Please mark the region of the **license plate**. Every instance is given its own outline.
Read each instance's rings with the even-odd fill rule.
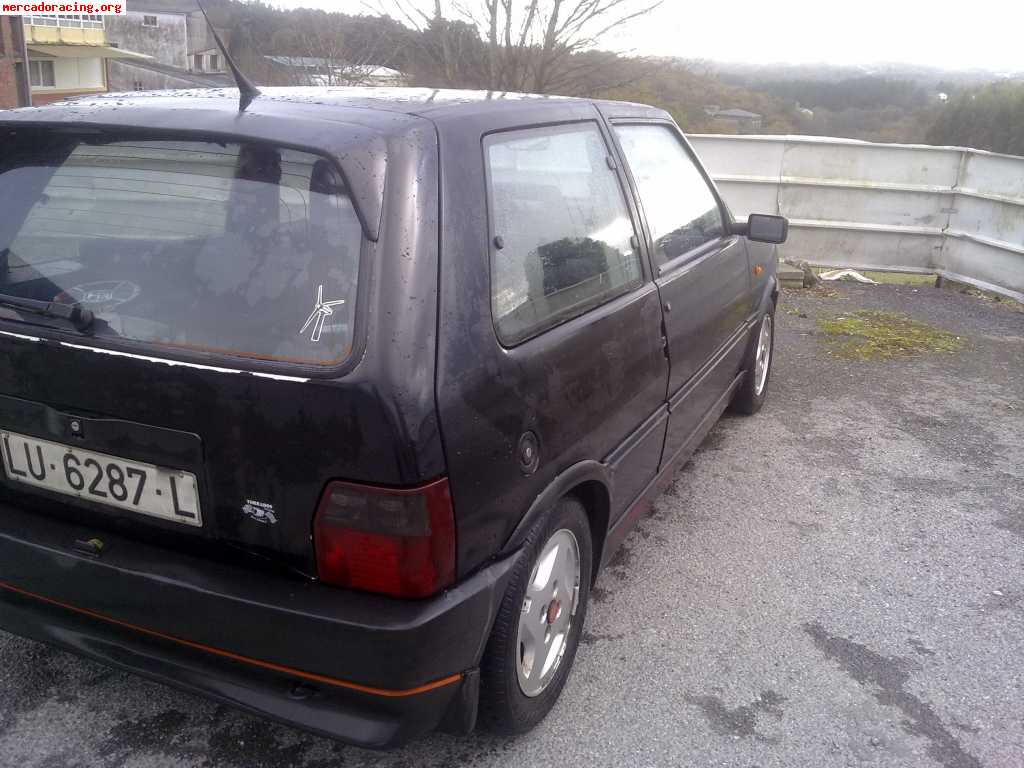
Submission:
[[[4,471],[8,479],[15,482],[137,513],[196,527],[202,525],[196,478],[192,473],[164,468],[9,432],[0,432]]]

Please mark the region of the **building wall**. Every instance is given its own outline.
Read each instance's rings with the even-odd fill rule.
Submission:
[[[110,90],[115,92],[124,91],[177,89],[196,88],[196,82],[177,77],[172,74],[153,71],[135,65],[129,60],[110,60],[108,66],[108,81]]]
[[[119,48],[151,56],[156,62],[184,69],[188,68],[188,49],[186,16],[182,14],[160,13],[147,13],[129,10],[125,16],[105,16],[106,38],[109,44],[114,44]],[[155,16],[157,20],[157,27],[143,26],[144,16]],[[121,89],[116,85],[111,84],[114,89]]]
[[[74,96],[83,95],[81,92],[74,92],[70,93],[66,92],[46,91],[33,91],[32,98],[33,106],[42,106],[65,100]]]
[[[12,22],[16,21],[20,23],[20,17],[0,17],[0,108],[13,108],[19,105],[17,78],[17,72],[15,61],[18,54],[15,48],[15,40],[12,27]]]
[[[215,49],[216,44],[209,30],[209,26],[202,14],[196,13],[189,16],[187,20],[188,30],[188,54]],[[228,38],[224,38],[225,43],[229,44]]]

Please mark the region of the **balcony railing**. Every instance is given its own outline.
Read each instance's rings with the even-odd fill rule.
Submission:
[[[24,21],[25,26],[88,29],[104,29],[103,17],[99,15],[54,14],[55,15],[25,16]]]

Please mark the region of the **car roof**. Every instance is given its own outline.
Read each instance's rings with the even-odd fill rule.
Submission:
[[[486,113],[508,127],[578,118],[581,106],[593,105],[607,116],[667,117],[666,112],[644,105],[519,93],[412,88],[309,87],[305,88],[261,88],[261,93],[243,112],[239,112],[239,90],[232,88],[210,88],[124,93],[110,93],[79,97],[47,106],[0,111],[0,127],[58,126],[68,129],[88,128],[190,132],[263,140],[286,146],[317,148],[339,161],[368,239],[378,239],[390,143],[407,139],[434,144],[447,123]]]
[[[589,103],[608,111],[665,117],[664,111],[646,105],[606,100],[597,100],[551,95],[496,91],[393,87],[272,87],[260,89],[261,94],[247,111],[259,111],[260,106],[271,103],[293,105],[297,108],[322,107],[321,119],[329,119],[326,115],[335,110],[361,110],[436,118],[487,111],[507,113],[512,120],[514,114]],[[160,108],[171,109],[207,109],[217,108],[236,111],[238,102],[238,91],[233,88],[197,88],[174,90],[101,94],[74,98],[45,107],[30,108],[51,115],[60,110],[96,109],[116,107],[123,110]]]

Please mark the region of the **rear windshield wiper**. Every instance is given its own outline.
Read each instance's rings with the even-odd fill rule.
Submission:
[[[89,333],[93,327],[96,319],[93,312],[79,306],[24,298],[0,294],[0,307],[3,307],[37,315],[48,318],[52,318],[69,322],[79,333]]]

